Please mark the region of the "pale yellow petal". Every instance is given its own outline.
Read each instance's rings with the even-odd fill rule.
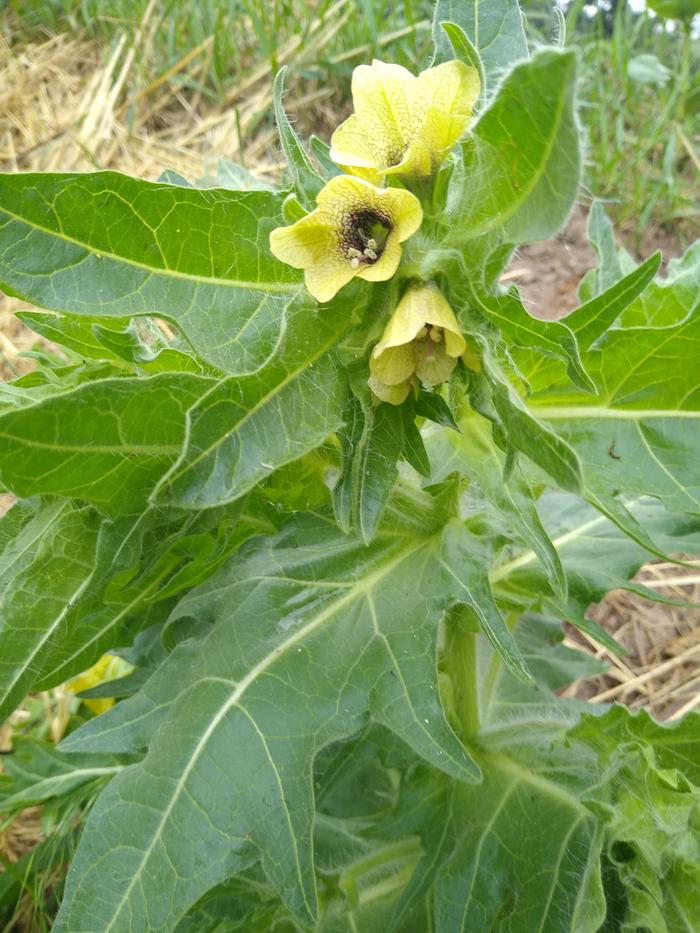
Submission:
[[[416,78],[402,66],[374,60],[371,66],[362,65],[353,70],[352,93],[355,113],[380,160],[380,165],[391,166],[401,161],[403,154],[416,130],[414,110],[412,104],[415,94]]]
[[[393,277],[402,256],[400,242],[415,232],[422,219],[422,210],[417,197],[402,189],[380,189],[359,177],[349,176],[335,176],[318,193],[316,210],[290,226],[276,229],[270,235],[270,249],[277,258],[295,267],[305,269],[305,286],[318,301],[328,301],[355,276],[371,281],[383,281]],[[376,258],[366,252],[362,255],[363,246],[370,234],[360,231],[367,229],[374,231],[370,235],[378,240],[375,244]]]
[[[416,77],[402,67],[375,60],[371,66],[363,65],[354,70],[352,86],[355,113],[338,127],[331,140],[331,158],[353,174],[378,182],[387,174],[420,177],[429,175],[454,145],[467,127],[480,89],[478,71],[459,61],[451,61],[426,70]]]
[[[480,79],[476,69],[456,60],[422,71],[417,80],[420,90],[420,96],[425,102],[421,135],[432,152],[444,154],[452,148],[464,131],[472,116],[472,111],[480,92]]]
[[[422,136],[415,136],[410,142],[405,151],[402,159],[398,164],[386,168],[384,175],[395,175],[416,178],[423,178],[430,175],[435,161],[431,150]]]
[[[465,351],[467,347],[467,343],[461,333],[445,328],[444,334],[445,340],[446,352],[452,357],[457,358],[461,356]]]
[[[74,693],[80,693],[100,684],[117,678],[126,676],[134,670],[133,666],[118,656],[105,654],[90,668],[69,681],[66,685],[67,689]],[[101,698],[87,699],[81,700],[94,714],[98,715],[106,711],[114,705],[115,699],[108,698]]]
[[[328,301],[346,284],[353,278],[354,271],[338,246],[338,237],[321,212],[315,211],[293,225],[273,230],[270,235],[270,247],[274,256],[290,265],[305,270],[305,284],[308,291],[320,302]]]
[[[448,380],[456,365],[456,359],[448,355],[443,343],[434,343],[430,339],[422,342],[416,342],[416,374],[421,381],[429,385],[437,385]]]
[[[374,187],[364,180],[348,175],[336,175],[325,184],[316,197],[317,207],[324,212],[324,216],[337,216],[341,210],[355,203],[358,199],[362,200],[373,197]]]
[[[296,268],[304,268],[321,260],[326,253],[335,245],[336,239],[331,229],[318,212],[315,211],[290,226],[277,228],[271,231],[269,238],[270,250],[277,259]]]
[[[305,285],[310,294],[318,301],[323,303],[332,299],[340,289],[350,282],[356,273],[349,264],[338,259],[334,251],[324,258],[306,268],[304,278]]]
[[[395,234],[401,243],[414,234],[419,228],[423,219],[423,212],[419,200],[409,191],[399,188],[387,188],[382,191],[382,204],[386,204],[388,213],[392,219]]]
[[[387,349],[410,343],[416,338],[426,322],[425,314],[426,304],[422,297],[424,290],[422,286],[412,286],[407,290],[394,311],[374,352],[378,355]]]
[[[470,346],[467,346],[467,348],[461,357],[466,367],[475,372],[481,372],[482,367],[481,360]]]
[[[389,386],[374,377],[370,376],[368,380],[368,384],[371,390],[379,400],[397,406],[403,403],[407,397],[411,389],[411,379],[405,382],[394,386]]]
[[[377,353],[376,347],[370,359],[370,373],[385,384],[390,386],[397,385],[407,380],[413,375],[416,365],[416,357],[413,344],[409,343],[385,349]]]
[[[457,357],[466,349],[466,342],[462,336],[460,327],[453,310],[438,288],[433,285],[427,285],[414,290],[413,301],[420,301],[424,310],[425,322],[437,327],[444,329],[445,333],[446,348],[449,355]]]
[[[454,357],[459,356],[467,346],[461,334],[458,322],[451,307],[438,288],[432,283],[411,285],[405,292],[386,327],[381,340],[377,346],[377,352],[409,342],[415,338],[426,323],[444,329],[447,352]]]
[[[366,129],[361,119],[357,114],[353,114],[342,123],[334,132],[331,138],[330,158],[344,169],[373,182],[381,182],[383,174],[376,166],[383,166],[385,159],[385,151],[370,134]]]

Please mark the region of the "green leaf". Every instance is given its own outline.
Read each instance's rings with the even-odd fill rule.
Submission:
[[[53,744],[21,736],[13,737],[13,751],[3,762],[3,771],[9,789],[4,792],[0,783],[0,813],[5,814],[17,813],[30,806],[69,794],[83,785],[108,780],[122,769],[123,763],[113,756],[67,755],[58,752]]]
[[[233,192],[222,189],[202,190],[152,183],[109,172],[80,175],[24,174],[0,175],[0,280],[5,290],[45,308],[90,316],[157,315],[176,324],[202,357],[228,373],[254,372],[268,359],[276,344],[285,311],[301,292],[299,273],[271,257],[266,234],[281,222],[282,195],[263,191]]]
[[[73,602],[79,599],[90,585],[95,568],[95,557],[101,521],[93,509],[76,507],[65,500],[44,505],[22,528],[0,557],[0,583],[3,595],[3,610],[0,622],[0,722],[9,715],[36,681],[47,669],[47,662],[55,643],[65,636],[66,618]]]
[[[101,523],[91,510],[77,510],[65,501],[56,517],[56,506],[48,504],[6,545],[7,565],[3,577],[3,624],[0,628],[0,655],[5,659],[7,671],[0,670],[0,716],[10,712],[28,689],[49,689],[90,667],[106,651],[132,641],[137,631],[164,620],[173,603],[173,595],[204,580],[248,537],[261,531],[261,525],[241,515],[239,507],[191,515],[148,509],[138,515]],[[73,535],[81,544],[64,553],[64,548],[73,548]],[[28,602],[37,605],[37,611],[27,611]],[[141,663],[132,653],[130,661]]]
[[[480,310],[484,317],[495,324],[506,340],[519,347],[536,349],[561,359],[567,364],[567,371],[572,381],[585,391],[593,391],[595,387],[583,366],[576,337],[566,322],[541,320],[530,315],[522,304],[517,287],[513,287],[506,292],[495,295],[486,295],[470,284],[469,288],[472,305]]]
[[[605,212],[603,202],[595,200],[591,206],[587,222],[587,236],[596,254],[598,261],[598,267],[587,271],[579,287],[579,296],[582,302],[588,301],[608,290],[623,277],[613,226]]]
[[[682,20],[691,20],[693,16],[700,13],[700,0],[648,0],[648,6],[657,13],[663,17]]]
[[[239,504],[202,513],[169,512],[159,508],[149,508],[139,515],[121,520],[105,527],[99,542],[95,572],[89,588],[81,600],[72,604],[66,618],[65,635],[48,653],[45,672],[35,685],[42,689],[56,685],[90,666],[106,651],[133,641],[134,635],[143,629],[163,622],[173,605],[176,596],[206,579],[251,535],[270,530],[270,526],[259,521],[257,516],[242,512]],[[132,654],[126,658],[137,665],[142,661]]]
[[[624,930],[643,928],[659,933],[693,929],[697,919],[697,892],[700,888],[700,849],[697,832],[697,816],[700,800],[697,764],[700,760],[700,717],[696,712],[670,727],[655,723],[644,713],[634,715],[619,706],[603,717],[586,716],[569,734],[571,738],[595,748],[606,768],[610,790],[600,803],[608,818],[606,829],[608,857],[616,867],[627,898]],[[593,790],[590,795],[598,805],[597,795]]]
[[[443,479],[455,470],[462,476],[467,476],[500,513],[500,519],[513,536],[537,555],[555,591],[562,601],[566,601],[567,582],[560,558],[542,523],[536,508],[536,497],[519,470],[515,470],[506,480],[503,475],[504,459],[490,437],[487,424],[482,418],[470,417],[461,420],[461,433],[443,431],[430,436],[428,447],[436,480]]]
[[[456,236],[468,240],[496,231],[508,242],[521,244],[550,236],[561,226],[574,202],[579,182],[579,132],[574,113],[574,96],[576,57],[573,51],[542,50],[528,61],[516,64],[499,87],[497,95],[475,124],[464,147],[466,164],[465,181],[458,210],[450,218],[450,230],[446,237],[452,245]]]
[[[187,373],[157,375],[147,378],[115,378],[86,383],[71,391],[41,399],[35,404],[0,414],[0,475],[4,484],[20,496],[55,493],[86,499],[112,514],[128,513],[144,505],[158,480],[178,456],[185,434],[185,413],[196,400],[212,386],[214,381]]]
[[[607,762],[614,762],[619,756],[620,745],[653,746],[654,761],[660,768],[681,771],[689,781],[700,786],[700,714],[694,713],[674,722],[666,723],[659,722],[652,718],[646,710],[631,712],[621,705],[613,705],[602,718],[588,713],[570,732],[570,737],[584,742],[599,751]]]
[[[433,25],[433,39],[435,44],[437,60],[447,60],[453,57],[449,42],[440,30],[443,24],[452,23],[458,26],[464,33],[481,58],[488,85],[495,84],[500,75],[519,59],[528,58],[528,49],[524,29],[523,17],[517,0],[438,0],[435,9]]]
[[[660,266],[661,254],[657,252],[632,272],[605,290],[570,313],[564,320],[565,325],[574,333],[578,346],[582,352],[589,350],[593,345],[611,326],[632,302],[642,294],[654,277]]]
[[[602,337],[586,362],[587,368],[601,389],[595,397],[577,398],[541,371],[536,376],[525,368],[524,376],[538,387],[529,400],[529,409],[537,419],[547,422],[577,453],[583,465],[587,488],[596,500],[609,502],[621,490],[628,497],[650,495],[659,497],[669,509],[697,514],[700,509],[700,483],[694,466],[700,456],[700,435],[695,427],[700,411],[700,371],[695,364],[700,348],[700,308],[699,304],[682,322],[666,328],[637,327],[612,330]],[[546,377],[549,385],[540,389]]]
[[[509,670],[524,680],[531,680],[531,675],[494,599],[488,577],[489,554],[485,552],[483,542],[472,535],[455,521],[446,528],[442,558],[443,567],[451,579],[447,585],[451,588],[456,588],[457,599],[472,610],[489,639]]]
[[[255,175],[238,162],[222,157],[217,160],[215,173],[210,177],[206,177],[198,187],[220,187],[235,191],[247,191],[254,190],[275,191],[274,186]]]
[[[313,166],[290,122],[284,110],[282,98],[284,91],[284,83],[287,67],[283,66],[277,73],[273,87],[273,98],[275,117],[282,146],[293,181],[293,185],[303,206],[308,209],[313,208],[316,196],[325,183]]]
[[[626,310],[621,319],[621,325],[625,327],[641,326],[664,327],[678,323],[688,316],[689,310],[696,307],[700,288],[700,242],[696,242],[689,247],[682,257],[670,259],[665,275],[654,280],[644,292]],[[624,265],[629,265],[631,261],[627,258]],[[620,254],[623,262],[624,253]]]
[[[486,77],[482,60],[477,50],[470,40],[462,27],[456,23],[443,21],[438,23],[436,19],[434,28],[441,27],[453,48],[455,56],[466,64],[476,69],[479,75],[480,89],[479,99],[483,98],[486,91]],[[479,109],[477,103],[474,109]]]
[[[458,842],[448,861],[439,869],[436,887],[435,912],[435,933],[459,933],[496,928],[506,923],[513,930],[540,930],[545,933],[574,929],[579,933],[595,933],[606,915],[598,865],[602,842],[592,815],[568,786],[563,768],[551,778],[525,766],[515,758],[494,753],[485,758],[485,780],[475,794],[459,787],[454,810],[461,815]]]
[[[337,175],[343,174],[342,170],[330,159],[330,147],[327,143],[313,134],[310,138],[310,147],[318,161],[325,178],[328,179]]]
[[[568,598],[565,604],[550,600],[553,589],[547,574],[538,563],[539,553],[533,549],[518,555],[505,556],[492,568],[491,579],[497,598],[525,610],[545,606],[568,620],[617,653],[619,648],[612,638],[585,616],[588,606],[598,602],[612,589],[629,589],[652,598],[651,592],[641,593],[630,579],[649,557],[649,551],[592,506],[569,494],[548,492],[538,502],[540,519],[562,562],[568,583]],[[643,498],[629,504],[629,513],[648,537],[664,548],[694,553],[700,548],[700,524],[670,513],[656,500]]]
[[[258,857],[283,900],[301,921],[312,924],[317,910],[311,844],[314,813],[311,763],[322,745],[357,732],[368,715],[386,725],[433,765],[462,780],[476,780],[479,774],[445,720],[437,695],[436,639],[442,589],[435,540],[387,532],[368,547],[342,535],[327,519],[302,516],[278,537],[248,548],[178,606],[177,616],[210,620],[214,630],[200,645],[185,642],[139,696],[125,701],[65,741],[66,751],[116,743],[115,722],[130,743],[149,749],[143,763],[126,769],[109,786],[92,810],[55,930],[74,930],[95,924],[117,930],[134,926],[169,930],[201,894]],[[122,859],[122,844],[129,847],[129,858]]]
[[[415,410],[417,415],[425,418],[437,424],[450,427],[456,431],[460,429],[448,404],[437,391],[428,391],[421,387],[415,402]]]
[[[514,449],[523,453],[554,479],[562,489],[576,492],[580,491],[582,484],[581,467],[576,453],[561,437],[531,415],[530,411],[497,372],[492,361],[488,360],[488,370],[485,366],[485,375],[474,381],[484,386],[488,383],[493,406],[508,442]]]
[[[663,87],[671,79],[672,71],[663,65],[656,55],[649,53],[637,55],[630,59],[627,65],[627,75],[631,81],[641,84],[649,84]]]
[[[290,315],[280,346],[269,364],[254,374],[212,382],[188,412],[185,444],[180,456],[160,484],[153,498],[157,503],[191,509],[206,508],[236,500],[280,466],[301,456],[319,445],[342,424],[344,387],[336,360],[328,353],[348,325],[348,317],[337,307],[334,314],[321,317],[308,306]]]
[[[421,433],[415,423],[415,414],[412,406],[404,404],[401,409],[403,416],[403,429],[404,439],[403,456],[412,467],[422,476],[430,479],[431,475],[430,463]]]
[[[339,526],[346,532],[357,530],[365,542],[372,540],[398,474],[397,462],[405,446],[403,415],[399,407],[387,404],[373,405],[367,396],[360,398],[352,396],[345,414],[345,427],[340,433],[342,471],[333,492],[334,509]]]
[[[122,358],[99,339],[91,327],[95,321],[71,315],[37,311],[18,311],[17,315],[18,319],[36,333],[73,351],[85,359],[106,360],[121,362]],[[131,319],[125,318],[106,319],[105,323],[108,328],[116,330],[128,328]]]
[[[458,785],[451,814],[458,842],[436,868],[435,927],[438,933],[504,928],[550,931],[648,928],[656,933],[693,928],[694,902],[687,892],[696,890],[700,859],[694,822],[700,788],[694,783],[695,767],[672,770],[683,761],[700,761],[697,715],[671,729],[619,706],[600,716],[588,714],[577,724],[583,704],[545,696],[544,689],[524,686],[504,670],[498,678],[485,677],[481,696],[484,719],[480,741],[484,781],[477,786]],[[562,639],[547,621],[526,616],[515,631],[539,682],[561,687],[568,677],[585,671],[588,658],[577,662],[573,652],[548,643]]]

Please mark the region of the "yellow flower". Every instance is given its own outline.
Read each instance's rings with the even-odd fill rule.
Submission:
[[[479,72],[459,61],[450,61],[422,72],[416,77],[401,66],[374,60],[371,66],[360,65],[353,71],[352,92],[355,112],[335,130],[331,142],[331,158],[347,171],[378,184],[388,173],[420,178],[430,175],[453,147],[468,125],[480,88]]]
[[[285,263],[305,270],[305,287],[320,302],[328,301],[355,276],[371,281],[383,281],[393,277],[401,258],[401,243],[415,233],[422,221],[422,210],[417,197],[402,188],[380,189],[358,178],[337,175],[327,183],[317,196],[317,208],[293,225],[274,229],[269,236],[272,254]]]
[[[438,385],[449,378],[459,358],[468,348],[452,309],[438,288],[432,284],[414,284],[409,287],[397,306],[380,340],[371,353],[369,385],[375,395],[383,401],[398,405],[405,400],[416,377],[426,385]]]
[[[80,693],[100,684],[127,675],[133,671],[133,666],[117,656],[105,654],[90,668],[77,676],[66,684],[67,689],[74,693]],[[114,699],[108,697],[104,698],[86,699],[82,701],[94,714],[98,715],[110,709],[114,704]]]

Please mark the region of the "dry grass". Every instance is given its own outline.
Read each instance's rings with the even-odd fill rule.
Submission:
[[[23,811],[21,816],[12,822],[8,828],[0,833],[0,852],[4,858],[13,863],[18,861],[25,854],[33,849],[43,838],[40,807],[33,807]]]
[[[565,693],[597,703],[618,701],[636,709],[644,708],[658,719],[674,720],[700,706],[700,579],[700,560],[690,560],[690,567],[656,561],[646,564],[634,578],[663,597],[686,605],[670,605],[654,602],[624,590],[614,590],[588,613],[617,639],[627,652],[624,657],[616,657],[582,633],[569,629],[567,642],[589,652],[609,664],[608,672],[597,677],[583,679],[571,685]]]

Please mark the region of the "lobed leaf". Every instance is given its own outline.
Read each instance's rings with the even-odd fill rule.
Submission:
[[[233,501],[241,496],[279,467],[317,447],[331,434],[342,426],[344,387],[336,361],[328,353],[348,325],[348,318],[338,308],[334,314],[321,317],[307,305],[291,314],[276,353],[267,366],[253,374],[210,382],[187,413],[185,444],[181,453],[154,493],[154,502],[191,509],[207,508]]]
[[[0,475],[3,483],[18,495],[57,494],[82,498],[113,514],[130,513],[144,505],[156,483],[178,456],[185,436],[185,412],[214,384],[213,380],[189,374],[159,374],[148,378],[111,378],[85,383],[68,392],[54,394],[35,403],[0,415]]]
[[[92,508],[75,506],[68,501],[56,501],[41,507],[8,545],[0,558],[0,581],[3,609],[0,625],[0,722],[10,714],[40,676],[49,670],[48,663],[54,645],[66,636],[66,619],[71,607],[89,589],[95,569],[95,559],[101,520]]]
[[[234,375],[254,371],[267,360],[275,348],[284,314],[301,293],[299,272],[275,260],[269,252],[266,233],[282,223],[282,195],[265,191],[206,190],[151,183],[109,171],[82,175],[22,174],[0,175],[0,282],[6,290],[44,308],[91,316],[156,315],[176,323],[203,359]]]
[[[454,244],[455,234],[467,241],[494,231],[510,243],[521,244],[548,237],[561,226],[573,204],[577,191],[580,171],[579,132],[574,113],[575,55],[572,51],[541,50],[530,60],[516,64],[503,81],[496,96],[472,128],[470,137],[464,145],[466,171],[460,202],[454,219],[450,218],[449,241]]]
[[[437,695],[435,662],[436,626],[443,589],[434,539],[386,533],[367,547],[343,536],[325,519],[303,517],[265,546],[252,547],[179,604],[175,617],[207,619],[214,629],[198,648],[186,643],[144,690],[66,741],[65,749],[96,748],[127,741],[150,747],[145,759],[115,778],[94,808],[75,861],[76,885],[70,885],[55,929],[79,930],[94,924],[114,930],[146,925],[152,930],[169,929],[205,891],[258,857],[286,905],[304,922],[312,923],[317,911],[311,842],[314,809],[311,773],[313,757],[323,745],[356,732],[368,715],[385,724],[436,766],[460,779],[475,780],[479,772],[445,721]]]

